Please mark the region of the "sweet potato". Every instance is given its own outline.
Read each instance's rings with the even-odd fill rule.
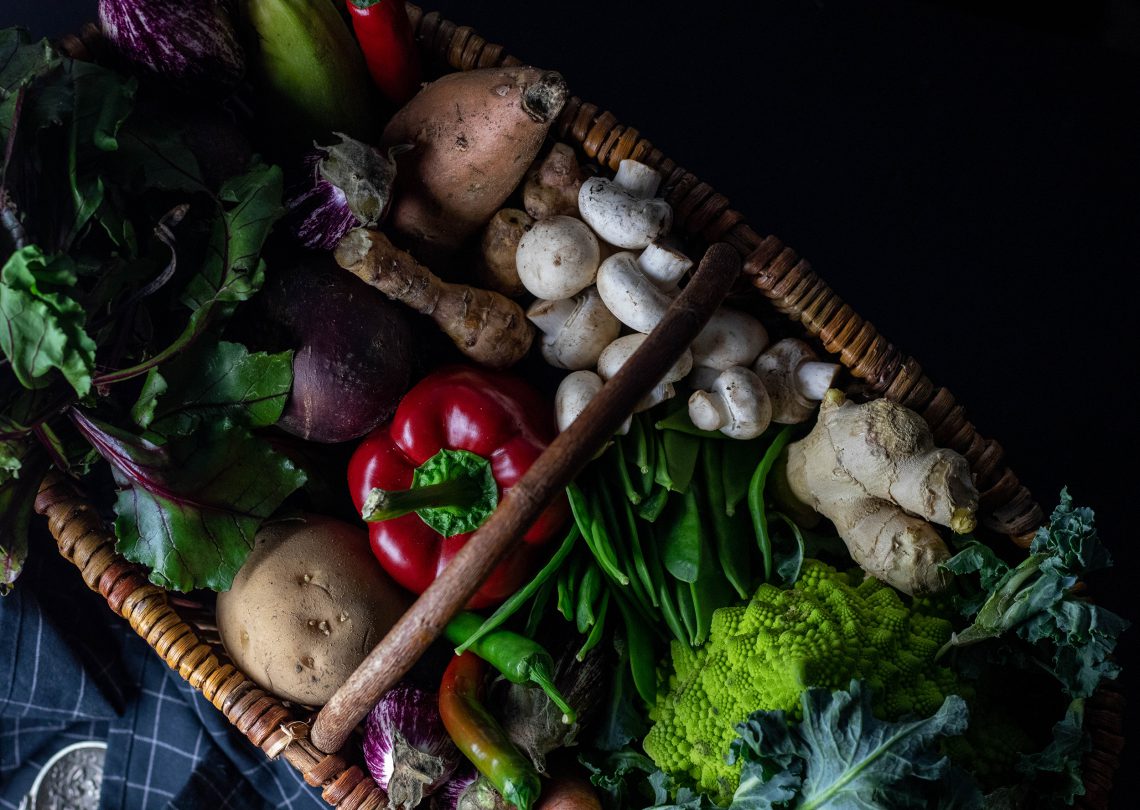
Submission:
[[[427,86],[396,114],[385,129],[381,143],[382,149],[407,143],[415,147],[397,158],[397,190],[390,222],[410,252],[431,266],[451,254],[466,238],[486,224],[517,187],[541,147],[551,123],[558,117],[567,97],[567,88],[560,74],[528,67],[483,69],[446,75]]]

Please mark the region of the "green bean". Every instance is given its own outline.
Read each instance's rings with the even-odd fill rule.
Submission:
[[[598,567],[592,565],[585,572],[577,595],[575,616],[577,629],[580,634],[586,634],[588,630],[594,623],[596,619],[594,604],[600,597],[604,590],[601,571]]]
[[[560,569],[563,562],[573,549],[576,541],[581,535],[578,527],[574,524],[561,545],[545,566],[522,588],[517,591],[494,612],[478,629],[472,636],[456,648],[456,655],[461,654],[482,637],[501,626],[531,598],[554,572]]]
[[[699,646],[707,640],[714,611],[731,603],[734,597],[733,590],[726,578],[721,566],[717,564],[717,555],[714,540],[706,535],[703,524],[699,524],[698,545],[700,556],[697,578],[689,585],[694,608],[695,622],[694,643]],[[696,493],[698,497],[698,508],[703,510],[709,506],[695,486],[690,488],[690,494]]]
[[[612,596],[622,614],[625,627],[626,644],[629,652],[631,673],[638,693],[647,704],[654,705],[656,694],[656,657],[654,653],[650,635],[637,620],[632,609],[620,591],[612,590]]]
[[[739,597],[743,599],[749,598],[751,581],[751,555],[745,532],[740,531],[739,521],[735,521],[726,514],[722,474],[724,452],[721,444],[708,442],[701,449],[702,471],[703,475],[699,482],[704,484],[705,489],[703,501],[709,512],[708,522],[711,526],[719,567]]]
[[[620,569],[617,561],[613,555],[613,550],[604,543],[599,543],[599,538],[604,539],[604,527],[599,525],[599,519],[592,516],[584,493],[577,484],[572,484],[566,488],[572,512],[581,530],[584,541],[603,572],[624,586],[629,584],[628,578]]]
[[[603,592],[601,604],[597,613],[596,619],[585,641],[576,654],[576,658],[579,662],[583,661],[588,652],[597,646],[602,637],[609,605],[611,600],[610,592],[608,589]]]
[[[658,443],[656,437],[656,433],[648,423],[641,421],[645,417],[635,416],[633,421],[641,424],[644,446],[644,458],[640,460],[641,480],[641,490],[647,498],[652,494],[655,481],[658,452]]]
[[[681,619],[686,631],[686,642],[691,647],[696,647],[696,619],[695,608],[692,601],[692,594],[689,584],[674,579],[673,588]]]
[[[675,431],[659,431],[661,445],[656,472],[656,479],[658,483],[674,491],[683,493],[687,490],[695,470],[700,442],[697,438]]]
[[[694,582],[698,578],[701,559],[701,513],[694,493],[691,488],[681,496],[672,499],[663,519],[663,533],[661,537],[661,557],[666,570],[676,578],[688,583]]]
[[[552,594],[555,590],[557,585],[556,579],[550,578],[539,589],[533,599],[524,631],[525,635],[533,638],[537,633],[542,621],[546,615],[546,610]]]
[[[582,554],[571,556],[570,564],[563,567],[558,580],[558,597],[557,608],[567,621],[574,621],[574,601],[577,588],[577,580],[585,559]]]
[[[764,564],[765,581],[770,582],[772,578],[772,547],[766,515],[764,491],[768,473],[790,438],[792,428],[786,427],[779,432],[766,451],[751,478],[748,491],[748,503],[755,535],[760,549]]]
[[[622,444],[629,442],[633,450],[633,462],[640,472],[645,473],[652,468],[649,458],[649,450],[644,426],[641,418],[635,415],[631,421],[630,430],[626,437],[618,437],[617,443]]]
[[[673,591],[673,580],[667,580],[659,584],[659,601],[662,615],[666,624],[676,640],[684,644],[689,645],[691,641],[680,614]]]
[[[659,607],[656,590],[646,557],[641,538],[642,533],[639,529],[630,502],[622,501],[621,516],[624,520],[625,529],[629,534],[629,541],[633,564],[634,572],[648,595],[653,608]]]
[[[653,491],[651,495],[642,503],[638,511],[639,516],[643,519],[651,523],[655,522],[659,517],[667,505],[669,500],[670,489],[663,487],[659,487]]]
[[[619,524],[611,495],[604,481],[595,491],[598,501],[599,513],[602,517],[602,524],[606,530],[610,547],[614,550],[623,571],[630,571],[634,574],[627,580],[637,602],[644,608],[646,613],[652,616],[652,603],[638,578],[632,552],[628,547],[628,539]]]
[[[612,453],[616,456],[613,465],[617,472],[618,478],[624,492],[629,502],[635,505],[640,504],[643,498],[642,494],[637,488],[632,479],[623,447],[623,441],[614,441]]]
[[[766,434],[756,439],[728,442],[723,445],[722,479],[725,504],[725,513],[729,516],[734,516],[738,505],[745,500],[752,475],[763,453],[763,449],[770,443],[771,437]]]

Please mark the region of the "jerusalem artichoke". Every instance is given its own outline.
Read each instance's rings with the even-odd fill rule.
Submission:
[[[527,353],[533,338],[533,327],[518,304],[498,293],[469,286],[444,282],[406,253],[398,249],[380,232],[359,227],[348,233],[337,246],[334,256],[341,267],[350,271],[389,297],[431,317],[460,350],[474,361],[492,368],[506,368],[519,361]]]
[[[786,477],[792,493],[833,522],[855,561],[871,575],[912,596],[941,591],[949,584],[949,577],[938,565],[950,557],[945,544],[930,522],[950,527],[956,533],[969,533],[975,526],[978,497],[966,459],[953,451],[934,447],[930,429],[918,414],[883,398],[860,405],[847,401],[841,391],[831,389],[824,397],[815,427],[806,438],[788,447]]]

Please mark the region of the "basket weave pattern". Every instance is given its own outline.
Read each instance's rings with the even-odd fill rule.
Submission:
[[[689,236],[730,245],[744,258],[744,281],[842,363],[873,394],[887,397],[921,413],[932,428],[937,444],[959,451],[971,464],[981,495],[981,517],[986,526],[1025,547],[1044,518],[1043,511],[1005,463],[999,443],[981,436],[947,388],[935,386],[915,359],[903,352],[845,303],[802,258],[775,237],[757,234],[721,194],[670,159],[633,128],[622,125],[614,115],[575,97],[568,101],[551,134],[578,147],[585,156],[612,172],[627,157],[643,162],[663,173],[662,193],[674,209],[675,228]],[[54,472],[45,479],[35,503],[36,512],[45,516],[62,554],[79,568],[86,584],[99,593],[164,660],[226,716],[230,722],[269,757],[284,757],[331,805],[348,810],[370,810],[388,805],[386,795],[366,773],[337,754],[324,754],[307,739],[310,717],[265,692],[238,670],[164,590],[148,582],[145,570],[114,553],[115,538],[72,482]],[[1082,764],[1086,790],[1077,807],[1106,808],[1123,743],[1123,695],[1109,684],[1088,701],[1084,723],[1094,745]],[[440,70],[461,70],[522,64],[473,31],[409,4],[408,10],[423,57]],[[99,30],[90,24],[77,35],[66,36],[59,46],[75,59],[99,58],[104,50]]]

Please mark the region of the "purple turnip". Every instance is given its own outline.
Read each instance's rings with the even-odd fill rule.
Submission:
[[[324,443],[345,442],[363,435],[390,418],[410,381],[411,335],[404,311],[364,283],[337,267],[327,254],[312,254],[283,272],[280,264],[258,296],[261,322],[277,348],[294,348],[294,384],[278,426],[302,439]]]
[[[99,17],[105,36],[127,60],[184,88],[208,92],[219,89],[230,89],[237,85],[244,72],[244,54],[239,44],[229,13],[219,0],[99,0]]]

